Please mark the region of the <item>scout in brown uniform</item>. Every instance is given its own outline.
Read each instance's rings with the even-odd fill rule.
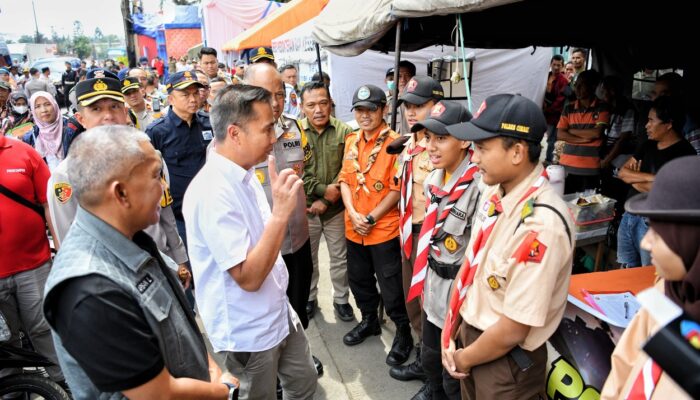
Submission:
[[[433,107],[427,119],[414,125],[413,130],[425,130],[427,151],[435,168],[426,178],[423,189],[428,198],[428,205],[420,234],[416,239],[417,254],[408,299],[412,300],[422,295],[422,312],[421,364],[428,381],[411,400],[434,399],[460,399],[460,383],[445,373],[442,366],[440,352],[441,329],[444,324],[448,296],[456,274],[463,262],[470,235],[472,216],[478,202],[478,167],[470,161],[469,142],[448,133],[446,126],[471,120],[471,115],[459,102],[442,100]]]
[[[696,156],[687,156],[671,161],[660,169],[650,193],[633,196],[625,205],[627,212],[649,218],[650,228],[643,238],[640,246],[651,253],[651,259],[661,280],[655,285],[696,321],[700,321],[700,303],[697,298],[700,290],[700,199],[693,190],[686,189],[700,187],[700,158]],[[657,373],[642,374],[642,369],[653,370],[655,364],[640,347],[660,328],[647,311],[643,308],[633,319],[623,334],[611,357],[612,368],[601,394],[601,399],[609,400],[616,399],[684,399],[691,398],[671,378],[659,369]]]
[[[399,204],[400,219],[402,272],[404,296],[406,296],[410,287],[419,234],[426,207],[426,200],[423,190],[423,182],[433,168],[426,150],[425,129],[422,128],[411,133],[402,147],[395,147],[402,150],[399,160],[400,166],[396,178],[401,186],[401,198]],[[440,84],[429,76],[412,77],[406,85],[403,93],[398,100],[404,108],[404,115],[410,131],[420,121],[425,120],[436,102],[443,98],[444,93]],[[408,365],[392,367],[389,374],[394,378],[400,380],[424,379],[420,354],[420,347],[416,347],[416,360]],[[406,303],[406,307],[411,325],[418,338],[422,338],[421,327],[421,308],[417,298]],[[397,144],[404,138],[397,139]]]
[[[545,343],[560,323],[566,305],[574,244],[571,220],[565,203],[550,186],[539,160],[541,149],[540,143],[546,130],[546,122],[540,108],[530,100],[518,95],[502,94],[487,98],[471,122],[447,127],[450,133],[474,141],[475,149],[471,160],[478,165],[484,183],[489,186],[484,190],[476,210],[465,262],[456,277],[446,315],[442,341],[444,366],[453,377],[462,380],[462,397],[469,399],[530,399],[545,398],[545,370],[547,355]]]

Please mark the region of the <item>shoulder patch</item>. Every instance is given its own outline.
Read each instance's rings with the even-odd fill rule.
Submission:
[[[530,231],[521,244],[516,250],[512,257],[516,259],[518,263],[524,262],[541,263],[547,249],[547,246],[542,243],[537,237],[538,233],[534,231]]]
[[[72,189],[71,185],[67,182],[59,182],[54,184],[53,191],[56,198],[62,205],[69,201],[72,196]]]

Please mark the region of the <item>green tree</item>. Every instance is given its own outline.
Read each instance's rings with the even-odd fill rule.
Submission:
[[[83,35],[74,37],[73,42],[73,49],[78,58],[84,59],[92,53],[92,44],[90,38]]]
[[[32,35],[25,35],[27,34],[23,35],[18,39],[18,43],[34,43],[35,37]]]
[[[96,27],[95,30],[94,34],[94,38],[96,42],[100,42],[103,38],[104,37],[103,33],[99,27]]]

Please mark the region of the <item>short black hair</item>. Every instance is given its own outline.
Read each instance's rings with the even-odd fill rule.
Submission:
[[[310,81],[303,86],[300,93],[300,97],[303,104],[304,98],[304,94],[310,91],[314,90],[323,89],[327,92],[329,100],[330,100],[330,95],[329,91],[324,82],[320,81]]]
[[[220,62],[219,64],[218,62],[218,67],[219,69],[226,68],[226,65],[224,63]]]
[[[217,57],[217,50],[211,47],[202,47],[199,52],[199,58],[201,59],[203,55],[212,55],[215,57]]]
[[[564,63],[564,59],[562,55],[556,54],[552,56],[550,63],[553,61],[558,61],[562,62],[562,64]]]
[[[292,69],[297,70],[296,66],[295,66],[291,64],[286,64],[279,68],[278,72],[282,73],[287,70]]]
[[[211,85],[211,84],[219,82],[223,82],[226,83],[226,81],[224,79],[217,77],[214,78],[209,80],[209,84]]]
[[[33,67],[32,66],[29,70],[30,75],[33,75],[39,72],[40,71]]]
[[[518,143],[521,143],[528,148],[527,149],[528,159],[531,164],[538,164],[541,153],[542,147],[540,142],[532,142],[514,138],[506,136],[500,136],[502,145],[505,150],[508,150]]]
[[[225,139],[229,125],[245,126],[248,122],[257,117],[253,105],[258,102],[269,104],[271,100],[271,93],[265,89],[255,86],[239,84],[227,86],[218,93],[210,112],[211,125],[212,125],[216,139],[220,141]]]
[[[412,76],[415,76],[417,70],[415,65],[411,62],[406,60],[403,60],[399,62],[398,66],[399,68],[403,67],[408,69]]]
[[[683,79],[681,75],[676,72],[669,72],[661,75],[657,77],[656,82],[664,82],[668,88],[670,95],[675,96],[680,95],[682,91],[682,81]]]
[[[312,77],[312,81],[321,81],[321,77],[317,71]],[[326,72],[322,72],[323,79],[326,80],[326,79],[330,81],[330,77]]]
[[[48,67],[43,67],[41,70],[42,73],[49,71],[50,71],[50,68]]]
[[[587,56],[587,50],[586,50],[582,48],[575,48],[572,52],[572,54],[577,53],[582,53],[585,59]]]
[[[659,96],[652,103],[651,109],[655,110],[657,116],[663,123],[671,123],[674,131],[682,137],[683,127],[685,123],[685,111],[683,103],[679,98],[670,96]]]

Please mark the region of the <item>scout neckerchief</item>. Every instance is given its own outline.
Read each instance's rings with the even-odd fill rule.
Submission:
[[[431,196],[427,199],[428,205],[425,218],[422,225],[417,246],[417,254],[413,269],[411,284],[407,297],[407,303],[423,293],[424,281],[426,276],[428,263],[428,257],[433,238],[442,226],[449,213],[473,180],[474,174],[479,170],[475,163],[469,163],[462,174],[449,192],[442,190],[439,186],[433,185],[429,186]],[[438,212],[439,203],[445,196],[449,196],[448,200],[439,217]],[[434,250],[439,253],[439,249],[433,245]]]
[[[459,316],[459,310],[466,297],[467,291],[472,284],[477,270],[484,255],[484,248],[493,230],[499,216],[503,211],[500,198],[496,193],[491,197],[487,217],[481,225],[474,239],[473,243],[470,243],[466,258],[461,270],[461,274],[456,277],[454,286],[451,295],[448,309],[442,333],[442,342],[443,348],[447,348],[453,335],[457,325],[456,323]],[[544,169],[541,175],[516,204],[517,205],[526,200],[529,196],[543,185],[549,179]]]
[[[625,399],[626,400],[645,400],[650,399],[662,373],[661,369],[650,357],[644,364]]]
[[[423,152],[426,148],[416,143],[412,149],[407,149],[407,159],[404,163],[402,172],[400,204],[399,208],[400,214],[401,238],[402,246],[406,259],[410,259],[412,251],[412,210],[413,206],[412,202],[413,176],[413,158]]]
[[[367,164],[363,171],[359,163],[359,149],[358,144],[360,140],[362,140],[363,131],[361,130],[355,132],[356,136],[356,140],[352,142],[349,153],[355,157],[352,160],[353,166],[355,170],[358,185],[356,189],[357,192],[361,188],[367,193],[369,194],[369,190],[365,184],[366,180],[364,175],[369,172],[379,154],[383,144],[388,136],[391,129],[387,127],[379,133],[374,146],[369,154]]]

